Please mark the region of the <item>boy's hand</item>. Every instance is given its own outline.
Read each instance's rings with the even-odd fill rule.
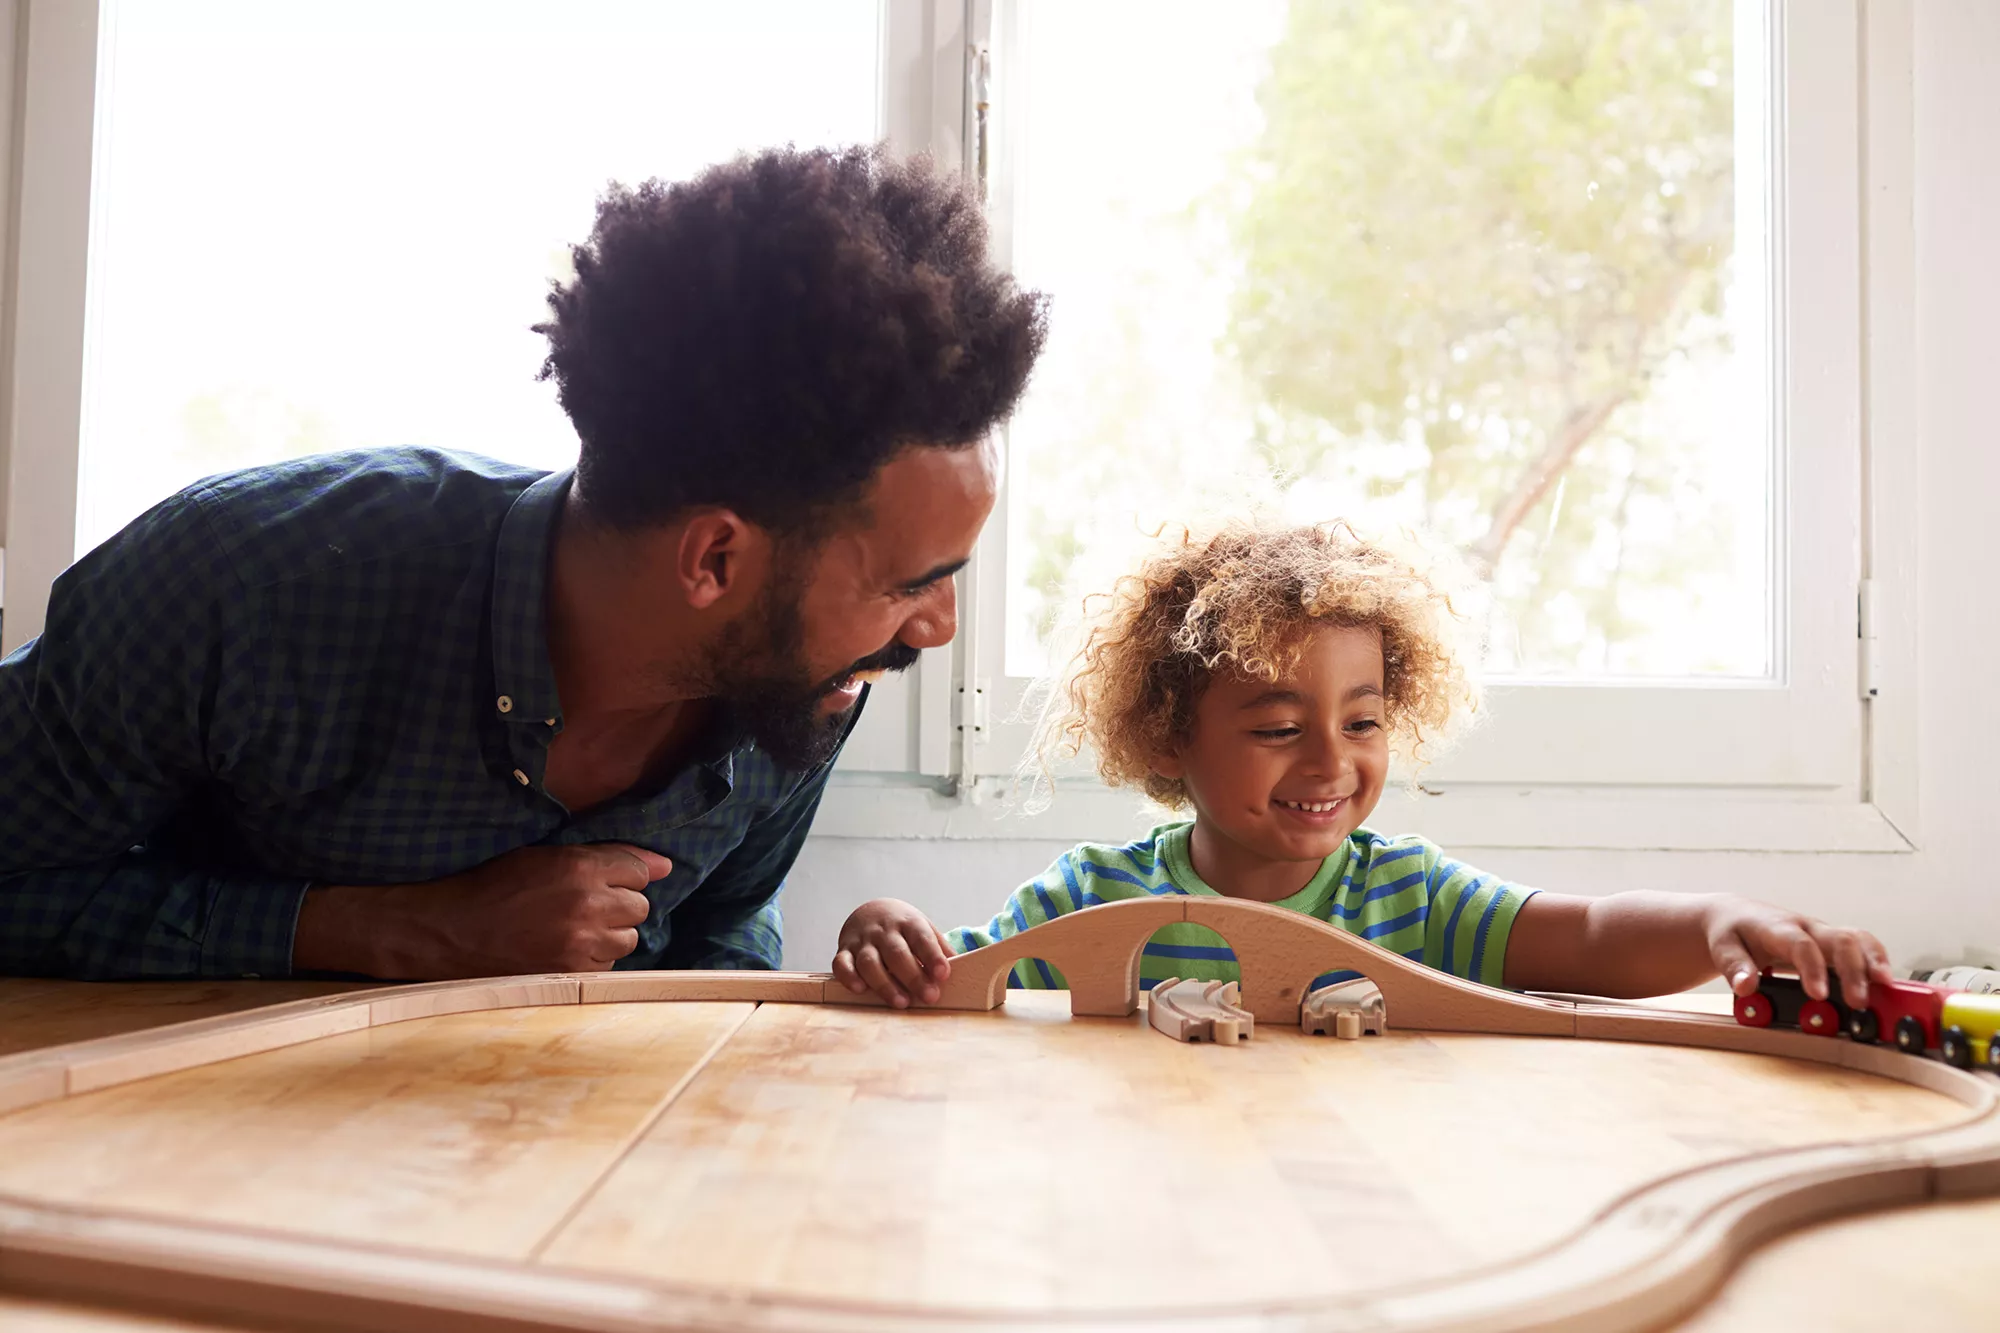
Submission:
[[[1827,999],[1829,964],[1840,979],[1845,1000],[1853,1007],[1867,1004],[1868,980],[1894,981],[1885,947],[1869,932],[1849,927],[1836,927],[1785,909],[1726,896],[1716,902],[1708,918],[1708,939],[1713,962],[1733,991],[1741,996],[1755,991],[1761,967],[1785,967],[1797,973],[1809,998]]]
[[[939,999],[941,984],[949,978],[952,951],[944,936],[920,910],[905,902],[887,898],[870,901],[854,911],[842,927],[832,968],[835,979],[856,995],[872,990],[894,1008],[907,1008],[916,997],[928,1004]]]

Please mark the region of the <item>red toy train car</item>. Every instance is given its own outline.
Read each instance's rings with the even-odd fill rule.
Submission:
[[[1763,973],[1756,992],[1735,998],[1736,1021],[1751,1027],[1786,1026],[1814,1035],[1833,1036],[1842,1032],[1858,1042],[1869,1043],[1891,1040],[1906,1053],[1920,1054],[1940,1046],[1945,989],[1914,981],[1870,982],[1868,1005],[1856,1008],[1846,1002],[1837,977],[1829,975],[1829,996],[1822,1001],[1808,998],[1799,979]]]
[[[1919,982],[1898,981],[1889,983],[1871,982],[1869,988],[1870,1005],[1850,1011],[1846,1027],[1849,1037],[1864,1043],[1893,1040],[1899,1049],[1915,1055],[1940,1046],[1942,1027],[1942,1007],[1948,991]]]

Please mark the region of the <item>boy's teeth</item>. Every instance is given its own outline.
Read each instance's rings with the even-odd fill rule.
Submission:
[[[1301,802],[1285,800],[1280,800],[1280,804],[1300,811],[1320,813],[1332,811],[1339,805],[1341,801],[1311,802]]]

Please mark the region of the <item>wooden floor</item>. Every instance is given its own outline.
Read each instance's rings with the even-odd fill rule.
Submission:
[[[1345,1043],[1266,1026],[1245,1046],[1179,1046],[1129,1020],[1071,1019],[1061,994],[1018,996],[995,1014],[903,1015],[863,1008],[731,1003],[563,1006],[448,1016],[376,1028],[117,1087],[0,1117],[0,1192],[731,1289],[1041,1314],[1311,1297],[1382,1289],[1512,1259],[1558,1238],[1625,1189],[1670,1171],[1751,1150],[1921,1129],[1958,1120],[1962,1108],[1936,1094],[1837,1069],[1721,1052],[1556,1039],[1405,1034]],[[1980,1202],[1828,1224],[1757,1255],[1691,1328],[1858,1327],[1848,1317],[1902,1291],[1896,1313],[1942,1327],[1978,1325],[1991,1315],[1989,1264],[1956,1276],[1941,1252],[1993,1254],[2000,1206]],[[0,1302],[0,1328],[142,1330],[176,1325]],[[1199,1249],[1133,1244],[1139,1222],[1165,1216]]]

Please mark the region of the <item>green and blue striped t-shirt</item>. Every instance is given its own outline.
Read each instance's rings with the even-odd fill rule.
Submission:
[[[1437,846],[1417,836],[1389,837],[1359,828],[1324,863],[1307,886],[1273,904],[1329,922],[1377,945],[1465,979],[1500,987],[1509,933],[1517,912],[1534,890],[1502,881],[1447,857]],[[1194,873],[1189,850],[1191,822],[1159,826],[1145,839],[1123,846],[1081,844],[1065,853],[1046,872],[1017,889],[1005,907],[984,927],[960,927],[946,936],[959,954],[993,943],[1061,915],[1106,902],[1153,895],[1222,896]],[[1221,935],[1194,923],[1175,923],[1160,928],[1145,946],[1141,960],[1141,986],[1148,989],[1168,976],[1200,980],[1240,980],[1236,959]],[[1041,960],[1025,959],[1014,968],[1010,987],[1062,988],[1060,976]],[[1355,978],[1357,973],[1339,970],[1315,979],[1314,988]]]

